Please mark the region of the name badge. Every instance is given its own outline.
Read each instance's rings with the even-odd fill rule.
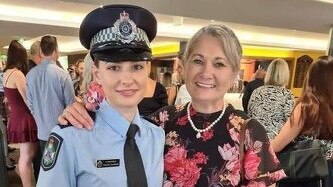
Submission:
[[[109,159],[107,160],[97,160],[96,162],[96,166],[97,168],[112,167],[116,167],[120,166],[120,159]]]

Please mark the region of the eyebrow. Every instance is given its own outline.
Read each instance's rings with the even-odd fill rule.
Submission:
[[[222,60],[227,62],[229,61],[225,58],[221,57],[215,57],[214,60]],[[193,56],[198,56],[202,58],[203,58],[205,57],[201,54],[195,53],[197,54],[193,54]]]

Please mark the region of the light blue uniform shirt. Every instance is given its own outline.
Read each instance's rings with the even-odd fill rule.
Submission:
[[[58,67],[55,63],[47,59],[43,59],[42,63],[30,70],[26,77],[27,83],[27,105],[29,109],[34,117],[38,128],[38,139],[46,141],[50,135],[51,131],[58,123],[58,118],[62,113],[66,106],[70,105],[75,101],[74,88],[72,84],[72,81],[68,73],[64,70]]]
[[[126,139],[126,134],[130,124],[119,112],[104,100],[100,105],[100,109],[96,112],[94,128],[90,131],[83,129],[78,129],[71,126],[63,128],[56,126],[53,130],[50,138],[56,136],[60,139],[63,139],[59,151],[51,151],[47,152],[47,148],[53,146],[49,146],[50,139],[49,140],[43,155],[42,163],[37,186],[42,187],[50,187],[54,186],[69,187],[79,186],[84,187],[127,187],[127,179],[124,160],[124,146]],[[144,167],[149,187],[158,187],[162,186],[163,180],[163,155],[165,140],[165,134],[163,129],[140,117],[138,111],[134,118],[133,123],[138,124],[139,130],[135,137],[136,142],[142,157]],[[100,168],[97,167],[97,163],[102,160],[108,160],[113,162],[112,166]],[[50,159],[52,164],[48,163],[46,168],[44,163]]]

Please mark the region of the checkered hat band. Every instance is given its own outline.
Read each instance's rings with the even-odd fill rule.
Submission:
[[[115,42],[119,43],[119,42],[124,44],[129,43],[129,42],[123,42],[123,40],[119,37],[121,37],[120,34],[115,27],[110,27],[112,28],[107,28],[102,30],[99,32],[94,36],[93,37],[90,44],[90,47],[94,46],[94,45],[103,43],[104,44],[107,42]],[[133,38],[130,42],[132,42],[134,41],[137,42],[141,43],[142,42],[146,43],[147,46],[150,46],[150,44],[147,36],[144,30],[143,30],[139,28],[135,27],[133,31],[131,31],[135,34]]]

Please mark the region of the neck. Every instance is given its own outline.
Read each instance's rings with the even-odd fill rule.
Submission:
[[[122,116],[124,116],[127,121],[131,123],[133,120],[137,112],[137,107],[117,107],[111,104],[107,101],[110,105],[114,107]]]
[[[227,107],[223,105],[225,104],[224,103],[223,99],[221,99],[217,101],[203,102],[192,100],[192,106],[197,112],[204,113],[213,113],[219,111],[224,107]]]

